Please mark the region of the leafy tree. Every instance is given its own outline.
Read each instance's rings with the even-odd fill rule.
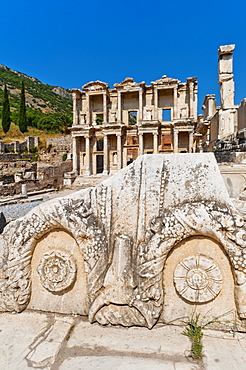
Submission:
[[[19,128],[22,133],[27,132],[27,124],[26,113],[25,96],[25,90],[24,83],[22,80],[22,84],[20,98],[19,116]]]
[[[7,88],[5,83],[5,85],[2,106],[2,126],[4,133],[7,133],[9,130],[11,122],[10,108],[9,101],[8,93]]]
[[[60,126],[59,122],[55,117],[55,115],[51,114],[46,114],[40,118],[37,124],[37,128],[41,130],[43,130],[51,132],[60,132]]]
[[[73,120],[72,115],[67,113],[68,114],[63,113],[65,114],[60,114],[58,117],[59,124],[61,132],[66,134],[70,133],[69,127],[73,126],[72,125]]]

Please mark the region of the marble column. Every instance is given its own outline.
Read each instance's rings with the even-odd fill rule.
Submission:
[[[193,117],[193,103],[194,87],[194,82],[190,82],[189,85],[189,117]]]
[[[158,135],[159,134],[155,133],[153,135],[153,152],[154,154],[158,154]]]
[[[155,86],[154,89],[154,120],[158,120],[158,90]]]
[[[86,93],[86,100],[87,104],[85,105],[87,105],[86,118],[86,122],[87,124],[91,123],[90,121],[91,117],[89,116],[91,116],[90,111],[90,97],[88,93]]]
[[[143,145],[143,135],[141,132],[139,135],[139,156],[143,155],[144,150]]]
[[[85,171],[84,175],[86,176],[90,176],[91,175],[91,171],[90,156],[91,152],[90,154],[90,140],[89,136],[87,136],[85,137],[86,143],[86,162]]]
[[[107,94],[105,93],[103,93],[103,124],[106,124],[107,122]]]
[[[201,154],[203,151],[202,139],[199,139],[198,149]]]
[[[174,87],[173,96],[173,117],[171,118],[176,119],[178,118],[178,92],[177,87]]]
[[[178,130],[173,130],[173,137],[174,137],[173,141],[173,145],[174,153],[178,153]]]
[[[105,133],[104,138],[104,161],[103,159],[104,166],[103,175],[108,175],[108,137]]]
[[[117,119],[120,124],[121,120],[121,112],[122,114],[121,109],[122,109],[121,106],[122,105],[121,102],[121,93],[119,90],[117,94],[118,102],[118,114]]]
[[[127,166],[127,148],[125,147],[123,147],[123,167]]]
[[[73,170],[76,174],[77,176],[78,174],[78,139],[77,137],[73,137],[72,139],[73,151]]]
[[[139,93],[139,120],[141,121],[143,118],[143,90],[144,89],[140,88]]]
[[[120,134],[118,135],[117,136],[117,158],[118,164],[117,166],[118,170],[122,168],[122,141],[121,134]]]
[[[77,105],[77,94],[75,93],[72,94],[73,98],[73,125],[76,125],[74,126],[78,125],[78,120]]]
[[[189,132],[189,153],[192,153],[193,145],[193,132]]]

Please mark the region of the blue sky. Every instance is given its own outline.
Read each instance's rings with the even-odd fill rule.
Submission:
[[[144,81],[148,84],[164,75],[185,81],[186,77],[197,76],[199,83],[199,108],[201,107],[205,94],[214,93],[218,94],[219,88],[217,82],[217,50],[220,45],[235,43],[236,47],[234,54],[234,68],[236,87],[236,105],[246,96],[246,39],[245,35],[246,25],[246,1],[208,1],[154,0],[150,1],[128,0],[123,1],[103,0],[86,1],[82,0],[45,0],[39,1],[21,0],[1,0],[0,64],[4,64],[11,68],[40,79],[42,82],[67,88],[80,88],[84,84],[92,80],[102,80],[111,86],[127,77],[132,77],[138,82]]]

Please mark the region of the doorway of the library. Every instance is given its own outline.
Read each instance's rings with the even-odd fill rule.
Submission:
[[[98,174],[103,172],[103,155],[97,155],[96,158],[96,173]]]

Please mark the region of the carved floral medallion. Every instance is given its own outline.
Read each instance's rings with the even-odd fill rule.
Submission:
[[[68,288],[72,285],[75,280],[76,276],[76,265],[74,261],[71,256],[63,252],[54,250],[44,254],[37,268],[38,275],[41,282],[44,288],[51,292],[59,292],[64,290]]]
[[[222,286],[222,276],[220,271],[218,267],[211,258],[201,255],[195,255],[184,259],[177,265],[174,274],[174,284],[177,291],[183,298],[190,302],[199,303],[205,303],[210,301],[216,297],[220,293]]]

